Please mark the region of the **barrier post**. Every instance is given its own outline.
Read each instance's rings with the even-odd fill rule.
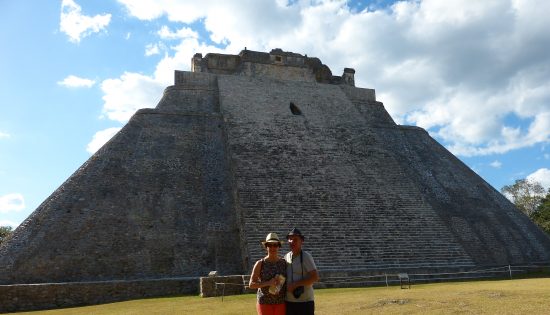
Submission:
[[[512,274],[511,267],[512,266],[508,265],[509,272],[510,280],[512,280]]]
[[[386,287],[389,287],[388,282],[388,278],[386,273],[383,275],[385,275],[385,279]]]

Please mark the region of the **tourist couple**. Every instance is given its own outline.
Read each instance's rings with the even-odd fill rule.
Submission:
[[[267,252],[266,256],[255,263],[249,283],[249,288],[258,289],[256,309],[259,315],[305,315],[314,314],[314,294],[312,285],[320,279],[313,258],[308,252],[302,251],[302,245],[304,241],[304,237],[298,229],[294,228],[286,236],[291,251],[282,258],[278,257],[282,242],[276,233],[269,233],[265,240],[261,242]]]

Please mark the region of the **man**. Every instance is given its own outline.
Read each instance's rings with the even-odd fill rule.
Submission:
[[[305,239],[300,230],[294,228],[287,234],[287,238],[291,251],[284,256],[287,263],[287,274],[286,315],[314,315],[314,296],[313,283],[319,281],[319,277],[317,269],[313,259],[309,253],[302,250],[302,245]]]

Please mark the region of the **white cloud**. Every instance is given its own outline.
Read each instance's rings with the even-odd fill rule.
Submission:
[[[89,142],[85,150],[91,154],[93,154],[98,150],[107,142],[119,131],[122,129],[119,127],[111,127],[113,128],[108,128],[104,130],[99,131],[95,133],[90,143]]]
[[[198,43],[197,39],[192,36],[188,36],[176,45],[171,47],[174,53],[173,56],[165,55],[163,59],[157,64],[154,74],[150,76],[131,72],[126,72],[118,78],[104,80],[101,85],[101,89],[104,95],[103,115],[109,119],[124,123],[139,109],[144,108],[151,108],[155,107],[162,96],[165,88],[174,83],[174,70],[189,70],[191,57],[196,51],[219,52],[223,52],[219,48]]]
[[[156,55],[160,53],[160,49],[158,44],[148,44],[145,48],[145,56],[149,56]]]
[[[165,26],[163,26],[158,32],[159,37],[162,39],[180,39],[193,38],[197,39],[199,37],[198,33],[189,28],[185,27],[182,28],[174,32],[171,31],[169,27]]]
[[[95,83],[95,81],[90,79],[82,78],[72,75],[68,75],[64,80],[56,82],[58,83],[56,84],[63,86],[71,88],[86,87],[92,87]]]
[[[83,38],[95,33],[105,30],[106,26],[110,23],[111,14],[99,14],[92,17],[90,16],[82,15],[82,8],[72,0],[63,0],[61,6],[60,27],[60,31],[68,35],[71,42],[78,43]]]
[[[134,93],[141,95],[141,85],[148,86],[153,82],[164,86],[172,84],[174,69],[188,70],[190,57],[196,52],[218,52],[236,54],[246,46],[253,50],[267,51],[278,48],[318,57],[338,76],[345,67],[355,67],[358,86],[376,89],[379,97],[396,121],[426,128],[456,154],[465,156],[495,154],[543,143],[550,143],[550,54],[550,23],[543,12],[550,12],[550,1],[511,1],[491,0],[465,3],[458,0],[401,1],[388,8],[357,12],[350,9],[345,1],[285,1],[279,0],[203,1],[200,6],[193,1],[146,0],[142,1],[119,0],[133,17],[148,21],[163,17],[178,24],[202,22],[212,42],[220,44],[223,48],[210,47],[188,26],[172,32],[170,22],[158,32],[159,40],[181,40],[158,64],[154,75],[142,77]],[[130,78],[120,77],[120,81],[130,85]],[[120,99],[118,107],[125,108],[124,101]]]
[[[490,163],[490,165],[491,167],[496,168],[501,168],[502,164],[500,161],[496,160]]]
[[[104,80],[100,86],[104,94],[103,99],[104,103],[103,110],[103,114],[109,119],[121,122],[126,122],[140,108],[154,107],[161,96],[164,88],[167,85],[165,81],[158,81],[151,77],[136,73],[126,72],[118,78]]]
[[[118,2],[123,4],[128,10],[130,14],[142,20],[152,20],[161,16],[165,11],[161,8],[171,3],[166,1],[144,0],[138,2],[129,0],[118,0]],[[179,1],[174,1],[175,4]]]
[[[6,139],[11,138],[11,135],[7,133],[3,132],[0,131],[0,139]]]
[[[8,220],[0,220],[0,226],[11,226],[14,230],[19,224],[16,223],[12,221]]]
[[[21,211],[25,208],[25,204],[24,200],[23,195],[22,195],[18,193],[10,193],[12,194],[8,194],[1,196],[0,197],[0,213],[17,212]]]
[[[541,168],[527,176],[526,179],[533,182],[537,182],[541,184],[546,190],[550,189],[550,169],[546,168]]]
[[[204,21],[205,26],[211,34],[210,39],[216,43],[224,43],[229,40],[231,47],[230,51],[234,53],[245,47],[257,47],[259,43],[263,43],[263,48],[268,44],[268,40],[281,35],[291,35],[292,31],[300,20],[300,5],[289,6],[281,1],[272,1],[268,0],[260,1],[255,0],[229,1],[203,0],[198,6],[196,1],[184,0],[175,1],[171,0],[147,0],[138,2],[129,0],[117,0],[125,6],[129,14],[139,19],[150,21],[165,15],[170,21],[190,24],[200,19]],[[340,6],[345,4],[344,0],[339,2]]]

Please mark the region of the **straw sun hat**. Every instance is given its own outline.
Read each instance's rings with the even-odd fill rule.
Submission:
[[[277,233],[272,232],[267,235],[265,241],[263,241],[261,242],[263,247],[265,248],[267,243],[275,243],[279,244],[280,247],[282,243],[283,243],[278,236]]]

